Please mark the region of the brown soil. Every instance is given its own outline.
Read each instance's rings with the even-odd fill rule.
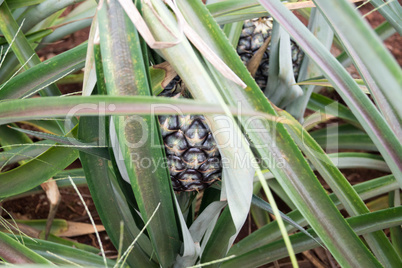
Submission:
[[[16,219],[46,219],[48,214],[49,204],[44,194],[40,194],[5,202],[1,205]],[[65,219],[71,221],[90,223],[88,217],[81,202],[76,193],[73,189],[61,189],[62,200],[57,213],[56,218]],[[79,44],[88,39],[89,28],[87,28],[64,38],[63,40],[54,44],[50,45],[38,52],[42,60],[47,59]],[[321,249],[315,249],[298,255],[301,267],[319,267],[319,263],[325,267],[338,267],[331,255],[326,253]],[[349,181],[354,184],[386,174],[380,172],[374,172],[370,170],[360,169],[342,171]],[[395,34],[385,42],[387,47],[396,58],[399,64],[402,66],[402,36]],[[79,190],[83,196],[92,216],[97,224],[101,224],[100,220],[87,187],[80,187]],[[82,243],[98,247],[98,244],[93,234],[90,234],[72,238]],[[257,228],[252,221],[248,220],[241,231],[238,240],[246,236]],[[377,26],[384,20],[378,12],[374,12],[367,16],[367,19],[373,27]],[[116,251],[107,236],[106,232],[101,232],[104,249],[115,255]],[[73,84],[60,86],[61,91],[65,94],[82,90],[80,84]],[[275,267],[289,267],[289,259],[285,259],[276,264]],[[373,8],[369,3],[359,9],[364,15]],[[79,167],[80,163],[76,161],[73,167]],[[284,204],[282,208],[285,213],[288,209]],[[335,99],[340,100],[339,96],[333,96]],[[330,188],[323,183],[324,187],[328,189]],[[263,267],[273,267],[271,264]],[[331,94],[337,95],[333,90]],[[3,216],[7,218],[4,212]]]
[[[15,200],[5,201],[2,206],[15,220],[46,219],[49,212],[50,205],[45,193],[29,196]],[[73,188],[64,188],[60,189],[61,197],[61,202],[55,217],[57,219],[63,219],[74,222],[91,223],[85,209],[77,194]],[[83,198],[96,224],[102,224],[100,220],[87,187],[79,187],[79,191]],[[79,242],[99,248],[95,235],[91,233],[91,234],[73,237],[72,239]],[[116,255],[115,250],[106,233],[101,231],[100,235],[105,251],[109,251],[111,255]],[[2,216],[6,219],[10,217],[3,211]]]

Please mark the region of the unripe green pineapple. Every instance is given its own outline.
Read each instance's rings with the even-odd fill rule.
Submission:
[[[215,141],[207,125],[203,116],[199,115],[170,115],[168,116],[159,116],[159,120],[161,132],[163,139],[172,183],[174,191],[199,191],[206,188],[221,178],[222,171],[221,164],[221,157]],[[178,97],[182,95],[178,76],[168,84],[164,90],[159,96],[172,97]]]

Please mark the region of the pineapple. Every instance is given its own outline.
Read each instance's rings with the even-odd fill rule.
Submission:
[[[159,116],[160,128],[164,143],[165,151],[167,155],[167,163],[169,168],[173,189],[178,192],[185,191],[201,191],[220,179],[222,174],[221,159],[216,143],[202,115],[170,115],[168,116]],[[184,91],[180,85],[180,78],[178,76],[170,82],[159,96],[172,97],[189,97],[184,95]]]
[[[243,63],[247,65],[247,64],[253,56],[264,43],[269,36],[271,36],[272,28],[272,18],[260,18],[258,19],[248,20],[244,23],[243,27],[238,44],[237,52],[240,56]],[[265,89],[267,83],[269,66],[269,58],[270,46],[268,46],[267,50],[266,50],[260,63],[254,78],[260,88],[263,90]],[[299,69],[303,54],[295,42],[291,40],[292,49],[292,53],[293,69],[296,80],[297,78]]]

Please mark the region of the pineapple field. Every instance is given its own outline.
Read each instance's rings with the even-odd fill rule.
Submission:
[[[141,267],[402,267],[402,212],[401,199],[402,177],[402,45],[402,1],[315,0],[311,1],[251,0],[26,0],[0,0],[0,265],[26,266]]]

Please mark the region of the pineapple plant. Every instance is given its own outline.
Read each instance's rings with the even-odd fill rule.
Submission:
[[[296,254],[323,244],[342,267],[401,267],[399,242],[402,208],[397,200],[402,180],[398,167],[402,148],[395,135],[401,128],[388,111],[398,111],[401,71],[374,32],[347,0],[318,0],[313,2],[321,7],[305,12],[315,28],[307,29],[286,7],[290,4],[276,0],[260,0],[261,5],[247,1],[213,1],[206,7],[199,1],[175,0],[186,22],[205,42],[246,84],[245,88],[230,81],[214,68],[178,29],[174,5],[167,7],[171,0],[134,1],[157,42],[177,43],[170,47],[147,46],[139,36],[143,27],[134,26],[128,16],[136,13],[121,4],[133,2],[120,0],[100,1],[93,21],[89,42],[46,61],[26,63],[43,34],[68,24],[52,18],[37,26],[45,31],[27,32],[27,25],[17,36],[19,19],[12,16],[28,17],[55,1],[2,1],[0,5],[0,29],[14,54],[6,58],[0,73],[1,84],[0,99],[1,145],[9,151],[0,152],[2,165],[23,160],[18,167],[0,174],[0,198],[16,197],[43,183],[50,177],[80,175],[88,186],[100,217],[110,239],[123,253],[118,260],[106,260],[85,248],[77,249],[46,241],[20,243],[4,231],[0,231],[0,256],[3,262],[34,262],[43,265],[76,263],[83,266],[122,267],[124,263],[131,267],[187,267],[200,264],[211,267],[258,267],[283,258],[297,266]],[[353,138],[343,145],[358,144],[369,151],[378,149],[382,157],[368,153],[326,154],[317,133],[310,132],[285,112],[272,105],[271,98],[266,98],[244,64],[249,59],[244,54],[241,60],[227,37],[223,35],[219,25],[245,20],[244,13],[247,8],[257,17],[269,11],[305,50],[320,72],[311,78],[324,74],[341,95],[348,107],[319,95],[312,95],[312,109],[331,103],[340,107],[340,114],[331,114],[351,123],[339,136],[353,132],[366,139]],[[345,69],[314,34],[321,31],[329,34],[332,27],[336,31],[339,43],[356,64],[365,67],[366,85],[373,93],[374,104]],[[57,97],[52,89],[38,99],[25,97],[27,93],[34,93],[74,70],[83,68],[85,62],[84,96]],[[53,132],[59,144],[65,142],[68,146],[45,147],[38,153],[37,148],[44,143],[24,144],[30,137],[18,136],[5,124],[29,120],[29,124],[47,132],[42,138],[50,140]],[[160,62],[153,59],[161,56],[172,65],[186,85],[186,91],[178,81],[172,82],[159,97],[153,83],[157,78],[148,72],[150,66]],[[350,184],[339,170],[353,163],[393,173],[355,186]],[[212,116],[223,114],[234,124],[228,132],[241,142],[236,146],[224,146],[225,140],[217,134],[214,141],[209,133],[226,127]],[[380,11],[390,17],[388,27],[400,30],[397,13],[400,7],[395,1],[381,6]],[[259,228],[246,237],[238,236],[250,212]],[[184,115],[170,113],[164,110],[154,114],[149,110],[154,104],[177,105]],[[291,211],[284,219],[276,207],[270,187]],[[366,207],[367,198],[384,203],[384,194],[390,195],[383,210],[371,211]],[[54,118],[71,117],[71,110],[78,116],[71,131]],[[62,170],[78,156],[83,168],[74,171]],[[235,165],[222,159],[238,159],[247,164],[256,158],[262,160],[255,165]],[[136,148],[127,146],[141,140],[142,126],[147,126],[145,137],[152,137]],[[273,123],[267,115],[287,117],[289,124]],[[312,167],[320,173],[331,191],[326,191],[314,173]],[[252,20],[245,31],[251,34],[262,27],[253,25],[259,20]],[[270,205],[252,195],[261,194],[257,176]],[[245,110],[233,120],[232,113],[240,103]],[[18,69],[18,63],[29,69],[13,76],[12,71]],[[221,187],[210,187],[201,194],[197,192],[221,180]],[[32,26],[38,21],[35,16],[23,24]],[[168,162],[167,167],[158,165],[160,159]],[[383,230],[390,228],[390,242]],[[194,201],[195,195],[201,199],[200,207]],[[328,118],[321,117],[313,122],[320,123]],[[332,159],[344,159],[336,166]],[[122,154],[113,154],[118,145]],[[288,76],[293,76],[292,68],[287,68]],[[313,237],[302,232],[306,227]],[[239,5],[245,7],[239,14]],[[247,47],[244,53],[252,55]],[[131,185],[124,182],[127,177]]]

